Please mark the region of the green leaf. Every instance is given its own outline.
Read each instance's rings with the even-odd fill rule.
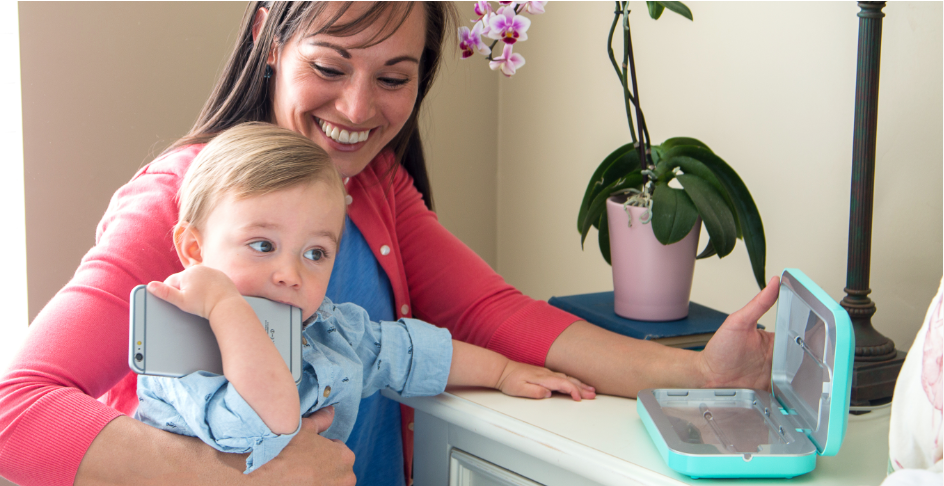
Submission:
[[[696,207],[705,225],[713,246],[720,257],[727,256],[733,249],[737,239],[734,216],[721,195],[705,180],[697,176],[689,174],[681,174],[677,178]]]
[[[675,137],[666,140],[661,144],[661,148],[666,151],[678,146],[686,146],[688,145],[700,147],[710,151],[711,149],[704,143],[696,139],[688,137]]]
[[[672,148],[665,156],[687,156],[698,160],[709,167],[720,183],[724,186],[731,198],[744,242],[750,259],[755,279],[760,288],[764,288],[766,284],[765,274],[766,252],[765,234],[760,214],[747,187],[735,171],[723,160],[709,150],[697,147],[685,146]]]
[[[656,1],[646,1],[650,17],[654,19],[659,19],[663,12],[665,7],[660,2]]]
[[[695,259],[702,259],[710,257],[716,255],[716,251],[715,251],[711,240],[709,236],[709,242],[700,254]]]
[[[665,159],[666,169],[670,170],[678,167],[685,173],[695,175],[704,179],[708,182],[721,194],[732,213],[737,213],[731,196],[723,185],[718,180],[710,168],[701,162],[693,158],[686,156],[674,155]],[[735,218],[735,224],[738,238],[741,238],[742,234],[738,218]]]
[[[598,242],[600,250],[607,264],[612,265],[610,250],[610,244],[608,226],[608,214],[604,211],[598,223]]]
[[[604,159],[595,171],[588,184],[578,215],[578,230],[579,232],[586,217],[590,204],[600,192],[614,181],[634,171],[639,170],[639,158],[638,151],[634,149],[634,143],[628,143],[615,150]]]
[[[642,177],[641,172],[637,171],[614,181],[598,193],[591,203],[584,218],[580,223],[581,245],[582,248],[588,232],[590,228],[595,223],[599,224],[600,217],[606,213],[606,201],[613,193],[624,189],[633,188],[640,188],[642,183]]]
[[[668,245],[680,241],[691,232],[698,217],[698,211],[690,198],[684,190],[675,189],[660,181],[655,186],[653,194],[652,219],[651,223],[654,234],[661,244]]]
[[[693,16],[690,9],[681,2],[675,1],[661,1],[657,3],[659,3],[668,9],[692,21],[693,21]]]

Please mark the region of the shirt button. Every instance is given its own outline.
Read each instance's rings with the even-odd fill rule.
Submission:
[[[387,245],[383,245],[382,247],[381,245],[380,251],[381,255],[385,256],[389,254],[390,252],[390,247]]]
[[[348,195],[345,196],[345,201],[346,205],[348,205],[352,204],[353,200],[352,196]]]
[[[401,306],[401,314],[405,316],[408,315],[409,311],[409,306],[405,304]]]
[[[408,425],[408,429],[411,431],[415,430],[414,429],[414,422],[410,422]]]
[[[345,177],[343,181],[343,184],[346,185],[349,183],[350,179],[350,177]]]
[[[331,392],[331,388],[330,386],[326,386],[324,390],[323,395],[325,398],[329,397],[329,396]]]
[[[303,335],[302,339],[302,343],[304,346],[308,346],[308,342],[306,338]]]

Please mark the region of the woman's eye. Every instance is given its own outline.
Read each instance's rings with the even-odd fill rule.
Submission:
[[[321,75],[329,78],[338,77],[344,74],[342,72],[335,69],[323,66],[317,64],[313,64],[314,69],[316,69]]]
[[[263,240],[261,241],[257,241],[249,244],[250,248],[263,253],[270,252],[274,251],[274,247],[272,243],[268,241]]]
[[[325,251],[321,249],[312,249],[305,252],[304,257],[310,260],[314,261],[318,261],[327,256],[326,255]]]
[[[410,79],[396,78],[379,78],[380,83],[389,88],[397,88],[402,86],[408,83]]]

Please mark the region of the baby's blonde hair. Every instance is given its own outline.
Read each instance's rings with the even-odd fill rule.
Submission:
[[[344,197],[345,191],[341,177],[327,153],[315,143],[300,134],[268,123],[258,122],[247,122],[223,131],[205,146],[193,161],[186,174],[178,194],[180,208],[178,225],[185,224],[201,229],[210,213],[225,195],[230,194],[239,199],[266,194],[304,183],[320,182],[339,188],[339,197]]]

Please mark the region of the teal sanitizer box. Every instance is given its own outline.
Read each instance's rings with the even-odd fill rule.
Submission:
[[[836,455],[845,434],[851,390],[850,383],[855,347],[852,325],[848,313],[801,271],[787,268],[782,274],[777,307],[770,392],[750,389],[647,389],[638,394],[637,411],[663,458],[672,469],[695,478],[760,478],[793,477],[813,471],[817,455]]]

